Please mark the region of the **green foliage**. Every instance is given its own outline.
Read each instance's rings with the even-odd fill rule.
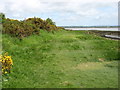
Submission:
[[[62,30],[66,29],[62,27],[57,27],[58,29]]]
[[[47,20],[42,20],[41,18],[37,18],[36,17],[32,18],[29,18],[23,21],[34,25],[38,28],[41,29],[43,29],[49,31],[54,31],[59,29],[57,27],[52,20],[48,18]]]
[[[39,32],[38,28],[35,27],[35,26],[28,23],[16,20],[8,19],[7,18],[3,24],[3,33],[6,33],[11,35],[12,36],[19,37],[17,38],[22,39],[24,37],[31,36],[29,35],[35,34],[39,34]]]
[[[48,33],[47,31],[41,30],[40,36],[38,35],[32,35],[27,38],[23,38],[23,40],[21,41],[14,37],[10,37],[9,35],[5,34],[2,35],[3,39],[3,43],[2,44],[3,48],[3,52],[9,52],[10,56],[12,56],[13,61],[14,63],[14,67],[12,68],[12,72],[9,76],[9,80],[7,81],[2,82],[3,89],[4,88],[117,88],[118,86],[118,62],[119,58],[118,51],[118,41],[110,40],[108,40],[104,38],[98,38],[98,37],[94,35],[86,34],[87,31],[62,31],[55,33],[57,34]],[[87,38],[83,37],[87,36]]]
[[[4,13],[0,13],[0,17],[1,19],[5,19],[5,14]]]
[[[46,22],[51,25],[55,25],[55,22],[52,21],[52,19],[48,18],[47,17]]]
[[[31,18],[29,18],[25,20],[21,21],[11,19],[7,18],[7,20],[4,15],[5,14],[1,14],[2,19],[3,17],[3,23],[2,21],[3,25],[3,33],[10,34],[12,36],[16,37],[20,39],[24,39],[22,38],[29,36],[33,34],[35,34],[39,35],[40,31],[40,29],[41,29],[45,30],[49,32],[53,32],[57,30],[59,30],[59,28],[57,28],[57,27],[54,23],[53,21],[52,23],[52,20],[48,18],[47,20],[43,20],[40,18],[35,18],[37,17]]]
[[[0,13],[0,25],[4,20],[5,18],[5,14],[4,13]]]

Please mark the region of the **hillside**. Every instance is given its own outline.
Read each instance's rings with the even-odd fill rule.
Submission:
[[[13,61],[14,65],[11,73],[10,73],[8,81],[4,81],[3,83],[3,87],[6,88],[117,88],[118,86],[118,59],[119,61],[118,52],[118,41],[110,40],[91,34],[88,33],[88,31],[63,31],[65,30],[55,32],[54,35],[52,32],[48,32],[44,30],[40,30],[40,35],[32,35],[28,37],[23,38],[21,42],[17,37],[11,37],[11,36],[7,34],[3,34],[2,36],[2,40],[3,52],[8,52],[10,56],[12,56]]]

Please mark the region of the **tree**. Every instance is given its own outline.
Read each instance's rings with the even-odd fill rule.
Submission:
[[[46,22],[51,25],[55,25],[55,21],[54,23],[49,17],[48,19],[47,17]]]
[[[0,19],[5,19],[5,14],[4,13],[0,13]]]
[[[1,13],[0,14],[0,23],[3,23],[5,19],[5,14]]]

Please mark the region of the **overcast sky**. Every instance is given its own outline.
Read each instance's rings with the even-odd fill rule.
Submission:
[[[118,1],[120,0],[1,0],[0,3],[0,12],[1,12],[5,13],[7,18],[17,19],[22,20],[26,18],[33,17],[39,17],[43,19],[50,18],[55,22],[56,22],[56,25],[64,26],[65,25],[74,25],[78,26],[89,25],[117,25],[118,23]]]

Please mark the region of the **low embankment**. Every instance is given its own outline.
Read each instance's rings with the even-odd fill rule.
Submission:
[[[95,34],[100,36],[113,39],[120,40],[120,31],[102,31],[94,30],[90,30],[89,33]]]

